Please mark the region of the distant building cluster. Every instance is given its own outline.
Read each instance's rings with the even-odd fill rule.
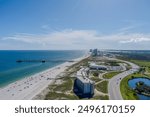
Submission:
[[[94,56],[101,56],[102,54],[102,52],[97,49],[90,49],[91,55]]]
[[[106,56],[112,58],[116,57],[114,56],[116,55],[111,54],[106,51],[101,51],[97,49],[90,49],[91,54],[93,57],[96,56]]]

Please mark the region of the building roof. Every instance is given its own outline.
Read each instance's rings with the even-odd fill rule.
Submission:
[[[107,70],[107,66],[103,65],[98,65],[94,63],[90,63],[90,67],[99,68],[106,68]]]
[[[85,83],[89,83],[93,84],[94,82],[88,78],[87,71],[87,69],[83,68],[82,68],[78,71],[77,72],[77,77],[81,82]]]

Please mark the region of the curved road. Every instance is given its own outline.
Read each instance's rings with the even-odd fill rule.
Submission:
[[[133,73],[138,71],[139,70],[139,66],[138,66],[135,64],[127,61],[116,59],[115,60],[123,62],[130,64],[132,68],[129,70],[123,72],[111,78],[109,82],[108,87],[109,99],[112,100],[123,100],[122,95],[121,97],[120,87],[120,83],[122,79],[131,74],[133,74]]]

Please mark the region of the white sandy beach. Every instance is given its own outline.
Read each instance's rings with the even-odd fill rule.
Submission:
[[[66,62],[62,64],[52,68],[46,70],[42,72],[36,74],[32,76],[24,78],[20,80],[10,84],[0,89],[0,100],[30,100],[34,98],[34,97],[40,93],[46,88],[48,87],[48,85],[52,84],[60,73],[64,72],[68,67],[82,60],[83,59],[88,57],[90,55],[86,55],[80,58],[74,59],[74,62]]]

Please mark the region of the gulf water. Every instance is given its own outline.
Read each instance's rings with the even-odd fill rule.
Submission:
[[[81,57],[82,56],[86,53],[85,51],[69,50],[60,51],[56,50],[58,51],[38,50],[27,51],[23,50],[14,51],[10,50],[3,50],[5,51],[0,51],[0,87],[2,87],[8,84],[26,77],[34,74],[40,72],[58,65],[63,63],[65,61],[60,61],[63,60],[70,60]],[[41,63],[43,62],[15,62],[18,60],[49,60],[49,62]]]

